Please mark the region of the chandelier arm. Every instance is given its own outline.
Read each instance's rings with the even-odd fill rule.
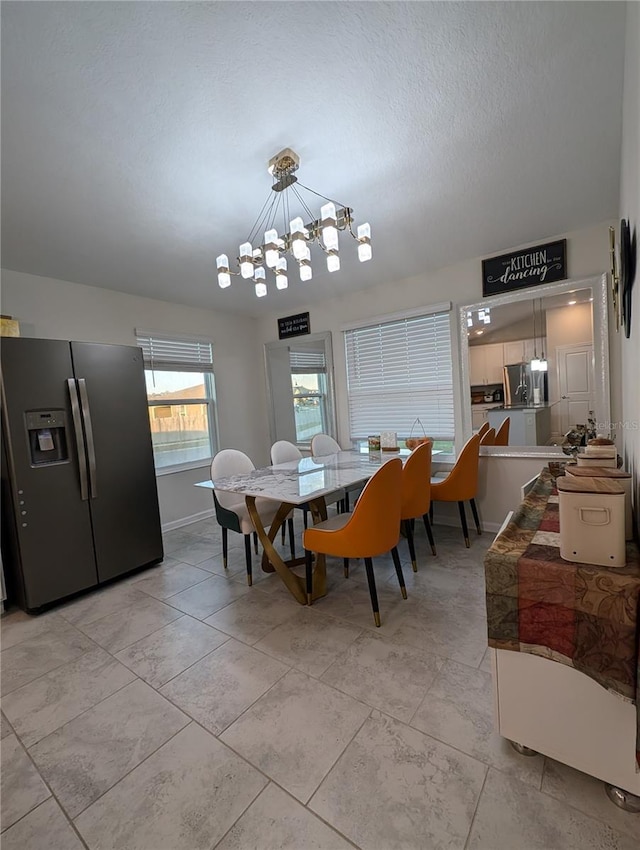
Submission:
[[[298,180],[297,184],[299,187],[304,189],[327,201],[332,202],[338,206],[342,207],[347,206],[329,197],[323,195],[303,184]]]
[[[257,217],[250,231],[248,236],[245,241],[248,242],[252,242],[252,238],[265,209],[269,203],[272,198],[270,193],[265,200],[264,204]]]
[[[271,196],[271,202],[262,216],[256,223],[252,231],[253,238],[258,237],[262,230],[263,233],[272,210],[277,200],[276,196]],[[253,245],[251,237],[247,241],[251,242]],[[260,236],[260,244],[262,244],[262,239]]]
[[[307,205],[297,190],[295,186],[291,186],[292,190],[302,205],[306,213],[309,217],[310,221],[314,221],[315,217],[313,213]]]

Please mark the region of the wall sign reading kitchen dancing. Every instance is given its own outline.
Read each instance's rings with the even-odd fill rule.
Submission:
[[[487,259],[482,262],[483,292],[484,297],[566,279],[566,239]]]

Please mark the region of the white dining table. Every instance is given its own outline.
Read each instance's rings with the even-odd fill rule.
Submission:
[[[269,572],[276,572],[292,594],[302,605],[326,595],[326,570],[325,555],[316,554],[313,580],[313,600],[307,600],[305,580],[293,572],[290,567],[304,563],[304,558],[284,560],[273,543],[280,528],[294,507],[307,506],[315,524],[327,518],[325,497],[339,490],[367,481],[386,461],[399,457],[404,461],[411,454],[408,449],[391,452],[375,452],[343,451],[323,457],[308,457],[254,470],[249,473],[199,482],[195,486],[218,491],[231,492],[244,495],[249,513],[263,548],[262,570]],[[280,507],[268,531],[264,527],[254,501],[259,497],[280,502]]]

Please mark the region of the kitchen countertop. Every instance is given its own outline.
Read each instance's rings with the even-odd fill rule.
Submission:
[[[497,405],[491,409],[500,410],[507,410],[514,411],[512,410],[527,412],[536,411],[549,408],[552,406],[549,402],[544,402],[537,404],[527,404]]]

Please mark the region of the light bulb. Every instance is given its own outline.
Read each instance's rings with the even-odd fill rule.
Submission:
[[[279,290],[286,289],[288,286],[288,278],[286,273],[287,269],[287,262],[286,258],[282,257],[278,260],[275,271],[276,275],[276,285]]]
[[[338,249],[338,236],[336,210],[334,202],[329,202],[321,207],[320,215],[322,230],[322,237],[325,247],[329,250]]]
[[[239,246],[239,256],[241,276],[245,279],[253,277],[252,247],[250,242],[245,242]]]
[[[306,240],[308,236],[308,231],[304,228],[304,223],[301,217],[296,217],[290,222],[291,242],[292,251],[295,258],[300,260],[305,258],[305,249],[307,249]]]
[[[308,260],[302,260],[300,263],[300,279],[303,281],[309,281],[312,277],[312,269],[310,264]]]
[[[340,270],[340,257],[336,251],[330,251],[327,257],[327,267],[329,272],[334,272]]]
[[[548,370],[548,362],[544,356],[545,355],[543,355],[539,362],[540,363],[539,367],[539,371],[543,372],[547,372]]]
[[[265,281],[266,275],[264,267],[256,267],[254,274],[255,288],[255,292],[257,297],[264,297],[267,293],[267,289]]]
[[[257,297],[263,297],[267,295],[267,288],[265,282],[255,282],[255,293]]]
[[[220,254],[216,259],[216,264],[217,268],[225,271],[229,271],[229,262],[227,254]]]
[[[372,252],[371,245],[366,243],[361,243],[358,247],[358,257],[361,263],[370,260],[372,257]]]
[[[541,362],[539,358],[535,357],[531,360],[531,371],[541,371],[540,364]]]
[[[265,250],[265,259],[266,265],[270,268],[275,268],[279,255],[277,246],[278,236],[276,229],[272,229],[265,232],[264,236]]]
[[[218,283],[221,288],[228,288],[231,284],[231,275],[227,272],[218,272]]]
[[[372,252],[370,243],[371,233],[370,223],[364,223],[358,226],[357,231],[357,237],[359,242],[358,249],[358,257],[361,262],[364,262],[370,260],[372,256]]]

